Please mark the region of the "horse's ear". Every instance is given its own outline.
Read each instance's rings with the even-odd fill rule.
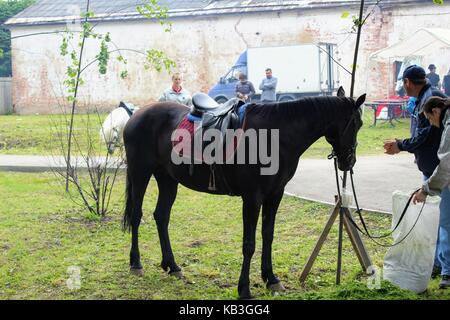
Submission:
[[[356,103],[356,108],[358,108],[364,103],[366,98],[366,94],[361,95],[357,100]]]
[[[345,97],[345,91],[342,86],[340,86],[337,92],[337,96],[340,97]]]

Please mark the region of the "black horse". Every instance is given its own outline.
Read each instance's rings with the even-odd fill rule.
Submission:
[[[221,175],[226,183],[218,183],[218,188],[213,191],[209,189],[211,174],[210,166],[205,164],[194,164],[194,170],[187,164],[176,165],[171,160],[172,145],[171,136],[173,131],[190,110],[184,106],[169,102],[157,103],[138,111],[129,121],[124,130],[124,140],[128,165],[127,174],[126,206],[123,223],[125,229],[131,229],[132,237],[130,256],[131,271],[136,274],[143,274],[138,245],[138,230],[142,215],[142,205],[147,186],[152,175],[156,178],[159,190],[158,199],[154,215],[157,225],[162,253],[161,267],[170,274],[178,277],[182,276],[181,270],[175,261],[169,238],[168,227],[171,209],[176,197],[179,183],[189,188],[202,192],[221,194],[233,194],[241,197],[243,201],[243,262],[238,287],[239,298],[250,298],[249,267],[255,248],[255,236],[259,214],[262,206],[262,232],[263,244],[261,268],[262,279],[271,291],[284,291],[284,287],[273,273],[272,264],[272,247],[275,219],[279,204],[283,196],[285,186],[295,173],[300,157],[315,141],[324,136],[331,145],[337,157],[339,169],[344,171],[352,168],[356,160],[355,154],[357,133],[362,125],[360,106],[364,103],[365,95],[358,98],[356,102],[351,98],[345,97],[344,89],[340,88],[337,97],[307,97],[296,101],[266,104],[251,104],[246,108],[244,129],[279,129],[279,164],[278,173],[271,175],[261,175],[261,164],[229,164],[221,165]]]

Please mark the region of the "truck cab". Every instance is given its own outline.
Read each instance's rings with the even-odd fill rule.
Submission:
[[[239,81],[238,77],[241,72],[247,75],[247,49],[239,57],[235,64],[225,75],[221,77],[216,85],[209,90],[208,95],[214,99],[217,103],[223,103],[236,96],[235,88],[238,81]]]

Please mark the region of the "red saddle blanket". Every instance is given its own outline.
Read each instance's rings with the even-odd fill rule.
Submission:
[[[210,164],[215,163],[219,164],[229,162],[234,155],[239,144],[240,138],[243,132],[241,128],[235,132],[236,136],[233,143],[228,143],[220,142],[211,142],[207,141],[205,147],[205,142],[202,138],[204,133],[198,132],[202,128],[199,128],[200,121],[190,121],[186,115],[181,121],[172,134],[172,144],[173,152],[180,157],[186,160],[184,163],[191,163],[193,159],[194,163],[205,163]],[[214,154],[212,158],[209,151],[215,147],[217,152],[222,152],[223,156]]]

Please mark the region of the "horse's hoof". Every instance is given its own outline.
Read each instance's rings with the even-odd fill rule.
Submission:
[[[174,277],[178,279],[184,279],[184,275],[183,275],[182,271],[177,271],[169,273],[169,275]]]
[[[253,298],[249,289],[244,289],[246,290],[238,290],[239,298],[237,299],[242,300],[252,300]]]
[[[138,269],[134,268],[130,268],[130,272],[134,275],[141,277],[145,274],[144,273],[143,268]]]
[[[267,284],[267,288],[273,293],[281,292],[285,292],[286,290],[282,283],[280,282],[277,283],[268,285]]]

